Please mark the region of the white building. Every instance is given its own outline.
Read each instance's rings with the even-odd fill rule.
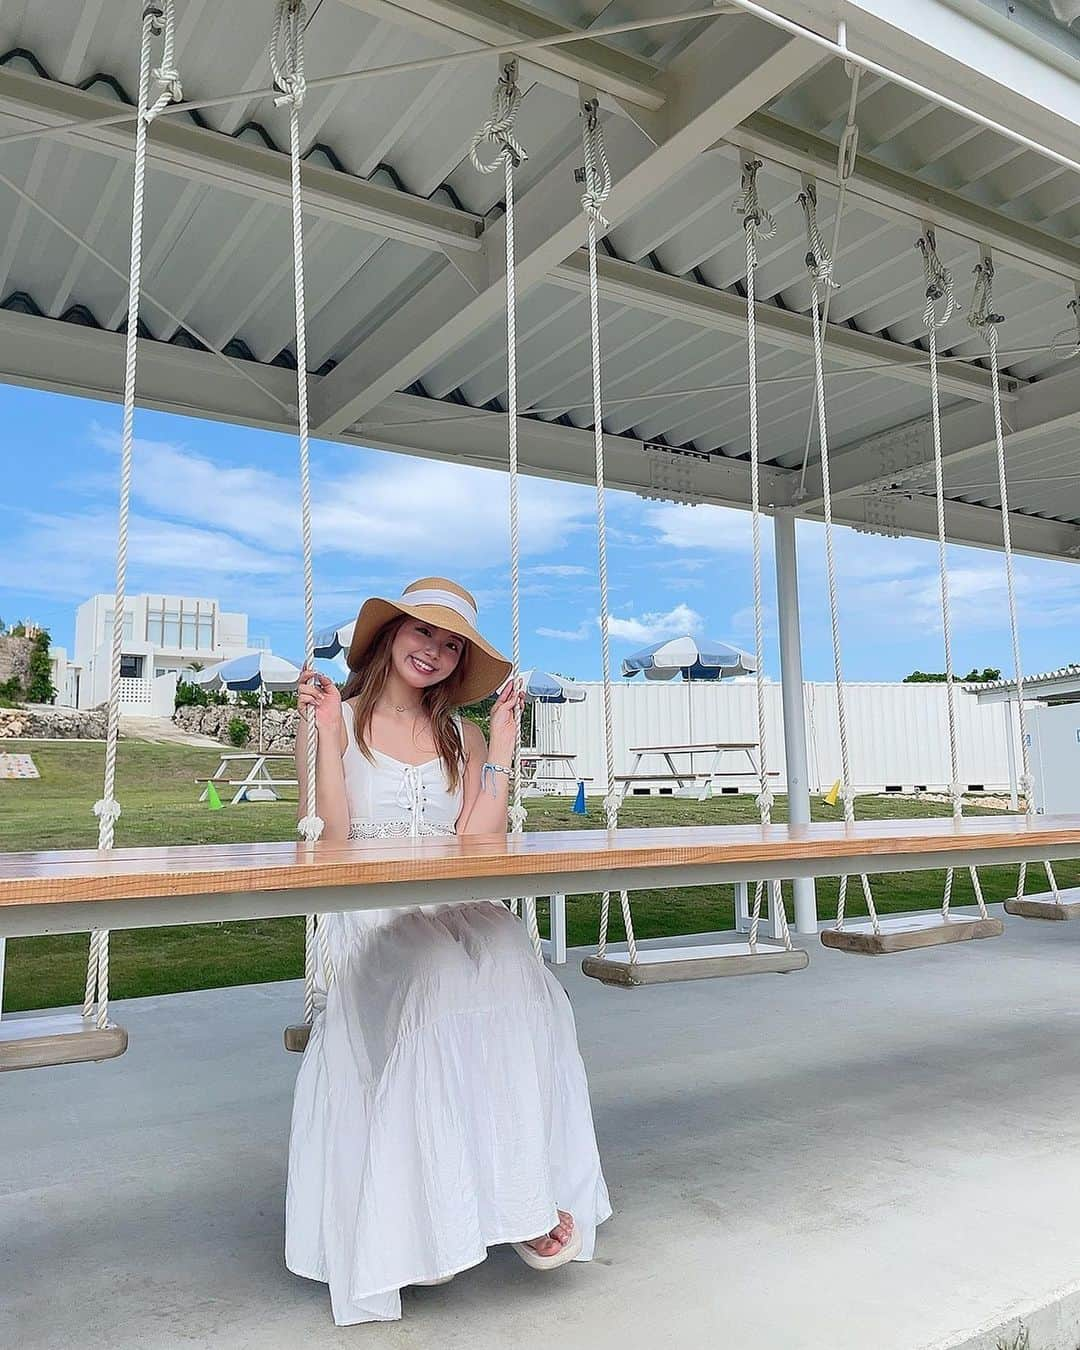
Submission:
[[[195,664],[205,667],[251,651],[264,644],[249,641],[247,615],[222,610],[216,600],[201,597],[142,594],[126,598],[121,663],[121,707],[123,712],[170,716],[177,680]],[[65,673],[65,683],[75,706],[89,708],[108,700],[113,624],[114,595],[102,593],[90,597],[77,609],[74,653]]]

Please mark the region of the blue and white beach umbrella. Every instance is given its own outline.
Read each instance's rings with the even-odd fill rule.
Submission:
[[[215,690],[226,689],[245,692],[264,691],[270,693],[295,689],[300,675],[300,667],[263,649],[227,660],[191,675],[191,682],[204,688]],[[263,699],[259,699],[259,751],[263,750]]]
[[[265,650],[261,650],[227,660],[192,675],[191,682],[212,690],[226,689],[241,691],[254,691],[262,689],[272,692],[295,688],[300,672],[296,665]]]
[[[535,669],[520,672],[518,678],[527,701],[531,703],[559,704],[584,701],[586,697],[586,690],[575,682],[560,676]]]
[[[687,683],[687,735],[690,742],[694,740],[693,719],[692,681],[715,680],[753,674],[756,670],[756,661],[752,655],[729,644],[686,635],[667,639],[636,652],[622,661],[622,673],[629,678],[641,672],[649,680],[669,680],[681,676]]]
[[[313,655],[317,659],[331,660],[339,655],[347,652],[351,642],[356,621],[355,617],[338,626],[321,630],[315,634]]]
[[[667,639],[638,651],[622,660],[622,674],[630,678],[640,672],[648,679],[668,680],[680,676],[686,680],[711,680],[753,674],[756,670],[756,662],[751,654],[728,644],[685,635]]]

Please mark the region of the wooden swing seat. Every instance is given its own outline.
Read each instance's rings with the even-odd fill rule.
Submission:
[[[1005,901],[1004,907],[1006,912],[1012,916],[1053,921],[1080,919],[1080,887],[1066,888],[1059,888],[1060,900],[1055,899],[1053,892],[1038,893],[1021,897],[1014,897]]]
[[[765,973],[787,973],[805,968],[809,962],[808,952],[801,949],[788,950],[781,944],[759,940],[753,952],[747,942],[682,947],[638,949],[636,962],[631,963],[627,951],[609,952],[604,958],[589,956],[582,961],[582,973],[607,985],[627,988],[653,984]]]
[[[283,1040],[285,1049],[290,1052],[302,1054],[306,1049],[310,1037],[311,1025],[306,1023],[287,1026],[283,1034]]]
[[[820,935],[823,946],[850,953],[864,955],[890,954],[968,940],[1001,936],[1005,930],[1002,920],[996,917],[980,918],[950,914],[945,919],[938,913],[879,918],[879,932],[875,933],[870,919],[846,923],[842,930],[824,929]]]
[[[0,1072],[13,1070],[100,1061],[116,1057],[124,1053],[128,1043],[127,1032],[121,1027],[111,1022],[99,1030],[93,1020],[84,1020],[79,1012],[42,1016],[11,1017],[0,1020]]]

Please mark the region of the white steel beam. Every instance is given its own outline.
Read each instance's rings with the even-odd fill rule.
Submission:
[[[650,121],[655,145],[642,137],[630,163],[627,149],[613,165],[615,185],[603,208],[612,226],[629,217],[643,201],[658,192],[728,130],[819,62],[809,44],[773,33],[764,26],[737,20],[718,20],[682,53],[658,81],[668,97],[662,110]],[[478,292],[448,267],[407,302],[328,376],[313,413],[320,435],[338,433],[397,391],[406,388],[462,341],[497,319],[506,301],[499,260],[503,252],[504,221],[499,221],[484,235],[492,281]],[[581,247],[585,230],[579,192],[571,174],[576,155],[534,183],[518,204],[517,286],[522,295]]]
[[[933,463],[933,446],[928,410],[927,417],[855,442],[830,457],[831,494],[834,502],[849,496],[901,486],[907,478],[920,477]],[[1073,372],[1068,371],[1022,387],[1009,410],[1005,451],[1067,427],[1080,427],[1080,387]],[[966,406],[944,412],[942,419],[943,461],[946,467],[995,448],[995,436],[991,408]],[[809,466],[806,483],[807,496],[794,503],[804,512],[816,512],[822,505],[820,463]]]
[[[836,503],[834,521],[865,532],[933,540],[937,538],[936,501],[930,494],[897,492],[845,498]],[[1011,512],[1010,520],[1014,553],[1059,560],[1068,559],[1075,562],[1080,555],[1080,528],[1072,524],[1046,520]],[[1000,510],[961,502],[948,501],[946,505],[946,534],[949,543],[1000,551],[1003,544]]]
[[[924,222],[994,249],[995,253],[1029,274],[1080,280],[1080,245],[1010,218],[948,190],[920,180],[861,155],[847,187],[848,196],[872,214],[894,221],[897,215],[909,219],[920,233]],[[793,185],[802,173],[836,184],[837,148],[829,141],[763,113],[753,114],[724,138],[727,142],[765,158],[772,165],[786,167]]]
[[[746,333],[746,301],[731,292],[715,289],[601,255],[597,260],[601,292],[607,300],[739,337]],[[925,355],[916,349],[840,325],[829,325],[826,340],[827,360],[835,366],[860,367],[880,363],[882,376],[926,386]],[[812,326],[809,317],[759,301],[754,309],[760,338],[769,345],[810,355],[812,348]],[[992,399],[992,387],[987,371],[967,363],[944,359],[939,362],[941,389],[971,400],[987,402]],[[581,252],[566,260],[550,277],[554,283],[576,289],[588,288],[587,261]],[[1018,382],[1002,376],[1000,383],[1003,398],[1013,399]]]
[[[305,160],[301,168],[305,211],[323,219],[434,250],[475,253],[481,248],[482,219],[471,214]],[[289,205],[290,175],[288,156],[247,140],[238,140],[177,118],[163,118],[155,122],[148,143],[153,167],[231,192]],[[37,126],[51,126],[72,121],[87,121],[116,112],[116,100],[0,67],[0,112]],[[69,144],[88,146],[113,158],[130,159],[134,134],[130,125],[86,128],[63,136]]]
[[[265,395],[214,354],[146,339],[139,343],[139,404],[159,410],[288,432],[295,429],[279,404],[289,405],[295,395],[295,374],[287,369],[251,363],[250,370],[269,392]],[[0,381],[116,402],[122,397],[124,335],[55,320],[0,311]],[[411,395],[394,394],[366,422],[334,438],[340,442],[489,467],[505,467],[505,417]],[[746,508],[748,501],[748,470],[746,462],[719,456],[701,458],[656,450],[630,436],[606,436],[609,486],[648,497]],[[592,482],[592,431],[524,418],[520,421],[522,470],[535,475],[585,483]],[[926,497],[907,502],[894,495],[889,498],[841,498],[837,503],[836,520],[858,528],[893,531],[932,539],[934,532],[933,501]],[[1016,551],[1058,559],[1080,552],[1080,528],[1013,514],[1012,523]],[[949,537],[955,543],[991,548],[1000,547],[1000,512],[953,502],[948,507]],[[763,469],[762,496],[766,510],[791,505],[798,473],[770,466]],[[326,378],[310,377],[313,396]]]
[[[579,31],[510,0],[409,0],[406,5],[387,0],[343,0],[383,22],[403,25],[454,51],[486,42],[493,47],[492,72],[497,52],[511,52],[517,43],[541,40]],[[649,61],[589,37],[586,30],[578,41],[565,45],[527,51],[521,58],[540,71],[540,79],[575,95],[578,82],[637,107],[655,110],[663,105],[664,95],[657,82],[657,68]]]
[[[1075,158],[1080,114],[1080,82],[1075,61],[1022,45],[1016,33],[997,32],[996,17],[980,5],[962,4],[957,0],[845,0],[838,7],[835,0],[751,0],[757,8],[804,26],[835,42],[838,35],[838,19],[845,23],[849,51],[1034,141],[1071,160]],[[747,0],[733,0],[741,8]]]

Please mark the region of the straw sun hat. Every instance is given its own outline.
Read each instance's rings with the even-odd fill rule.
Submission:
[[[361,606],[346,659],[350,668],[355,670],[376,634],[389,621],[402,613],[455,633],[468,640],[469,648],[463,659],[467,661],[467,668],[460,694],[461,705],[479,701],[504,683],[513,666],[477,632],[478,613],[475,599],[468,591],[451,580],[440,577],[426,577],[411,583],[397,600],[372,596]]]

